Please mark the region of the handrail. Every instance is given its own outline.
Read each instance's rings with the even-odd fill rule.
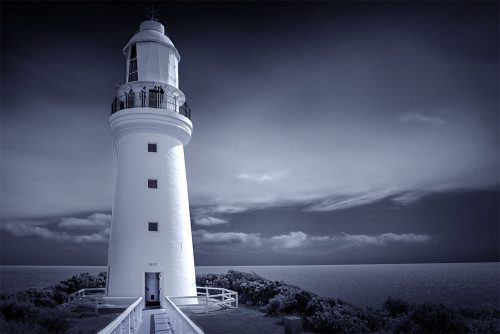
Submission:
[[[138,328],[142,321],[142,310],[143,298],[139,296],[139,298],[106,327],[97,333],[100,334],[105,334],[118,333],[127,332],[125,333],[135,332],[137,328]]]
[[[165,300],[164,304],[166,313],[168,318],[170,322],[171,328],[173,334],[179,333],[180,334],[204,334],[204,332],[187,317],[172,301],[168,296],[164,296]]]
[[[191,119],[191,110],[186,103],[181,104],[177,96],[170,95],[166,93],[150,92],[141,91],[137,93],[128,93],[115,97],[111,105],[111,114],[124,109],[144,107],[162,109],[164,109],[178,113],[190,119]]]
[[[209,304],[213,304],[230,308],[238,308],[239,304],[238,299],[238,293],[234,291],[228,289],[215,287],[196,287],[197,290],[201,289],[206,291],[202,292],[197,291],[197,296],[169,296],[172,300],[181,299],[196,299],[197,303],[185,303],[177,302],[176,305],[179,306],[197,306],[204,305],[205,309],[205,313],[209,313]],[[214,291],[212,290],[223,292],[221,293],[215,293],[211,294],[209,290]],[[199,303],[201,299],[202,303]]]
[[[68,301],[70,301],[70,302],[79,297],[83,298],[83,297],[100,295],[104,295],[106,290],[105,288],[86,288],[75,292],[68,295]]]

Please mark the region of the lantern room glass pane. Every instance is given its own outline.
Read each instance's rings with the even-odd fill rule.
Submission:
[[[130,59],[134,59],[137,58],[136,44],[132,44],[131,47],[131,52]]]
[[[129,60],[130,58],[128,71],[129,73],[128,78],[128,82],[137,81],[138,81],[138,77],[137,56],[136,44],[132,44],[130,47],[130,55]]]

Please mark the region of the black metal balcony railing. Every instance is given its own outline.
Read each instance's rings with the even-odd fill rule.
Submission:
[[[191,119],[191,111],[187,103],[185,103],[179,106],[179,101],[176,97],[158,93],[148,92],[149,93],[130,94],[126,94],[115,98],[111,105],[111,114],[124,109],[142,107],[156,108],[169,110],[180,114],[190,119]]]

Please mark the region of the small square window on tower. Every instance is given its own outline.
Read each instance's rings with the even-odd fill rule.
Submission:
[[[148,152],[157,152],[157,144],[152,143],[148,143]]]
[[[158,184],[156,183],[158,183],[156,179],[148,179],[148,188],[154,188],[154,189],[158,188]]]
[[[148,231],[153,231],[157,232],[158,230],[158,222],[148,222]]]

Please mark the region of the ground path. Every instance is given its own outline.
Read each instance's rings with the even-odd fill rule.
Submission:
[[[164,310],[160,309],[144,309],[142,312],[142,322],[137,331],[137,334],[150,334],[159,333],[168,334],[172,332],[169,330],[169,326],[167,323],[167,316]]]
[[[183,307],[182,310],[191,320],[207,334],[284,334],[284,326],[279,324],[280,318],[267,317],[264,313],[260,312],[256,309],[245,307],[240,307],[236,309],[220,309],[212,311],[207,314],[201,309]],[[142,315],[142,322],[137,331],[137,334],[169,334],[171,332],[167,323],[167,317],[164,310],[160,309],[144,309]]]
[[[236,309],[223,309],[211,312],[207,314],[203,312],[197,312],[183,307],[182,310],[193,322],[203,330],[205,334],[284,334],[284,327],[279,324],[280,318],[268,317],[263,313],[255,309],[244,307],[240,307]]]

